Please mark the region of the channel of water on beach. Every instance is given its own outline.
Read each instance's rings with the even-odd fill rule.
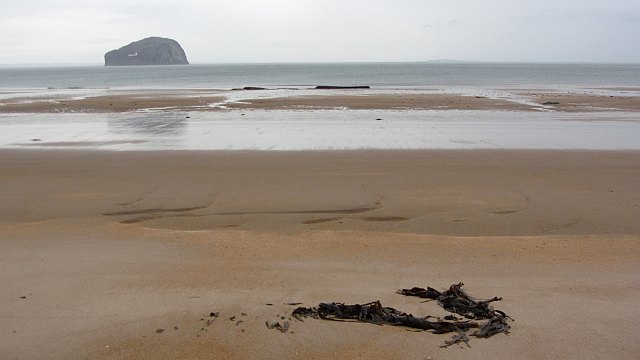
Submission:
[[[434,110],[233,110],[229,111],[200,112],[156,111],[100,114],[75,113],[55,114],[0,114],[0,148],[25,149],[73,149],[128,150],[328,150],[383,149],[578,149],[601,150],[640,150],[640,120],[635,113],[615,112],[571,113],[549,112]]]

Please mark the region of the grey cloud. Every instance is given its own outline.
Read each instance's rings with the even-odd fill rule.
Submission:
[[[74,53],[79,62],[100,61],[104,52],[142,37],[154,35],[176,38],[188,51],[192,62],[261,61],[384,61],[389,59],[411,61],[439,58],[456,58],[478,60],[555,61],[569,59],[581,61],[601,61],[604,54],[617,61],[640,61],[640,49],[631,41],[640,28],[640,0],[610,0],[605,4],[600,0],[511,0],[348,0],[186,0],[169,2],[148,0],[2,0],[0,21],[0,62],[35,62],[45,55],[50,62],[69,62],[68,54]]]
[[[422,28],[452,28],[458,26],[459,22],[458,20],[452,20],[445,22],[429,23],[422,25]]]

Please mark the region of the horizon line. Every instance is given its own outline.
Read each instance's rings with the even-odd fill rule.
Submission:
[[[262,64],[266,65],[273,64],[404,64],[416,64],[420,63],[445,64],[565,64],[569,65],[573,64],[580,65],[578,64],[627,65],[633,65],[640,64],[640,61],[636,62],[588,61],[507,61],[485,60],[470,60],[448,59],[433,59],[431,60],[384,61],[242,61],[232,62],[228,61],[214,62],[190,62],[189,65],[253,65]],[[49,63],[28,62],[24,63],[0,63],[0,67],[62,67],[105,66],[103,62],[76,62],[78,63],[55,62]],[[185,66],[183,65],[164,65],[167,66]],[[148,65],[151,66],[159,66],[157,65]]]

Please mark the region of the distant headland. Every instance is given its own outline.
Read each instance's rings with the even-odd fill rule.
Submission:
[[[122,66],[145,65],[185,65],[189,64],[185,52],[178,42],[172,39],[157,37],[149,37],[129,44],[118,49],[107,52],[104,56],[105,60],[105,66]]]

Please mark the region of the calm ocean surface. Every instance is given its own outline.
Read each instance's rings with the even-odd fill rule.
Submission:
[[[0,67],[0,90],[23,89],[114,88],[226,88],[248,86],[284,86],[345,85],[369,85],[377,87],[468,86],[514,86],[518,87],[555,86],[640,86],[640,64],[566,64],[514,63],[428,63],[299,63],[277,64],[229,64],[173,66],[113,67],[96,66],[74,67]]]

